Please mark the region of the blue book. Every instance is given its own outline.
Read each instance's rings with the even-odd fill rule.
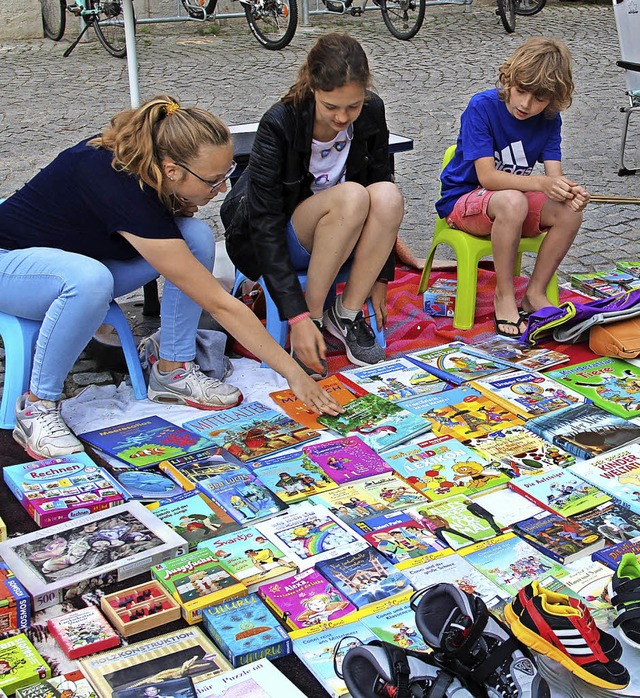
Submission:
[[[145,502],[162,501],[172,500],[185,494],[183,488],[170,478],[160,473],[147,470],[113,470],[113,476],[118,482],[123,490],[128,494],[129,498]]]
[[[633,553],[637,556],[640,556],[640,538],[630,540],[621,542],[604,548],[592,554],[591,559],[597,561],[615,571],[617,568],[624,554]]]

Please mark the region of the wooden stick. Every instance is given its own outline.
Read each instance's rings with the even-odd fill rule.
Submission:
[[[591,194],[590,201],[594,203],[609,203],[632,204],[640,204],[640,198],[633,197],[617,196],[612,196],[597,194]]]

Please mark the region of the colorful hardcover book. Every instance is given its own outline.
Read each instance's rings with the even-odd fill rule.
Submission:
[[[318,465],[303,451],[298,450],[274,455],[251,463],[254,472],[273,493],[286,504],[302,501],[313,495],[328,491],[337,488],[338,484]]]
[[[191,627],[182,629],[84,658],[80,660],[81,669],[90,680],[100,696],[111,696],[114,691],[154,684],[164,686],[175,677],[183,675],[187,666],[189,676],[197,687],[200,683],[231,669],[229,662],[218,649],[200,629]]]
[[[183,495],[185,491],[180,485],[170,478],[160,473],[148,470],[131,469],[133,470],[114,470],[113,475],[116,480],[129,498],[144,502],[153,502],[171,500]]]
[[[327,474],[334,481],[339,484],[353,481],[377,474],[388,473],[393,470],[378,453],[357,436],[350,436],[304,447],[303,452]]]
[[[640,444],[634,443],[569,467],[569,471],[583,481],[609,495],[614,501],[640,515]]]
[[[213,446],[193,453],[161,461],[157,466],[185,490],[192,490],[196,488],[198,482],[212,477],[236,470],[244,466],[243,462],[233,456],[225,449],[217,446]]]
[[[199,547],[209,549],[225,569],[248,588],[274,578],[297,571],[297,565],[287,558],[279,548],[261,534],[252,526],[244,526],[239,530],[201,543]]]
[[[468,547],[461,553],[467,561],[498,586],[511,595],[516,595],[519,590],[535,579],[548,575],[560,578],[566,574],[566,570],[557,562],[535,549],[525,541],[512,533],[507,533],[490,540],[484,541]]]
[[[19,634],[0,640],[0,663],[2,667],[0,674],[0,689],[9,695],[15,693],[18,689],[51,677],[51,669],[25,634]]]
[[[640,515],[618,504],[614,500],[587,511],[570,517],[584,526],[604,537],[610,544],[614,544],[640,537]]]
[[[119,636],[96,607],[89,606],[84,608],[49,619],[47,625],[49,630],[68,658],[74,659],[115,647],[119,645],[121,641]]]
[[[558,581],[566,588],[558,591],[572,596],[576,596],[580,599],[591,609],[591,613],[598,627],[609,630],[617,612],[611,605],[609,587],[613,573],[611,569],[601,563],[586,557],[568,565],[568,573]],[[542,585],[547,588],[546,579]],[[604,621],[602,625],[600,619]]]
[[[511,368],[510,364],[497,360],[475,356],[461,351],[464,345],[459,341],[435,347],[414,352],[407,354],[407,357],[430,372],[448,382],[457,385],[482,377],[494,374]]]
[[[227,571],[213,552],[207,548],[201,548],[177,558],[155,565],[151,570],[153,576],[172,596],[182,606],[184,619],[190,624],[202,621],[202,610],[208,606],[218,602],[247,595],[247,588]]]
[[[428,394],[446,389],[450,386],[443,380],[422,368],[417,367],[415,363],[403,357],[398,357],[372,366],[360,367],[342,371],[337,376],[354,390],[359,389],[364,393],[369,392],[391,401],[401,403],[405,400],[424,394]]]
[[[363,616],[360,620],[381,640],[414,651],[429,651],[429,647],[424,640],[417,628],[415,617],[415,613],[407,602],[396,605],[390,605],[382,610]]]
[[[328,428],[316,420],[320,414],[308,408],[290,389],[286,389],[269,393],[269,397],[290,417],[296,422],[314,430],[320,430]],[[334,375],[321,380],[317,383],[336,400],[341,406],[351,402],[356,396],[364,395],[367,391],[362,389],[355,385],[347,387],[340,379],[339,375]]]
[[[561,564],[565,564],[589,555],[605,546],[605,539],[597,533],[583,526],[577,521],[548,512],[515,523],[512,527],[513,532],[538,550]]]
[[[640,368],[623,360],[610,357],[600,357],[594,359],[550,372],[549,376],[581,394],[603,409],[623,418],[631,418],[640,416]]]
[[[85,452],[68,456],[42,460],[16,465],[8,465],[3,468],[3,473],[6,484],[29,514],[40,527],[46,527],[109,508],[124,502],[125,497],[120,486],[104,469],[97,466]]]
[[[23,688],[16,691],[15,698],[100,698],[94,690],[88,681],[80,671],[76,670],[62,674]]]
[[[338,518],[322,505],[312,505],[305,501],[296,505],[282,515],[254,524],[260,533],[282,550],[286,557],[294,562],[301,571],[315,565],[318,561],[332,557],[345,552],[354,552],[367,547],[367,543]]]
[[[292,650],[291,639],[257,594],[252,593],[247,596],[215,604],[205,609],[203,613],[203,624],[206,631],[234,667],[243,666],[257,660],[267,658],[274,660],[290,654]]]
[[[368,394],[356,399],[344,406],[344,412],[336,416],[322,415],[317,419],[331,430],[344,437],[357,436],[378,453],[398,445],[431,429],[430,423],[416,414],[407,411],[397,404],[373,394]]]
[[[211,538],[235,531],[239,528],[239,524],[221,507],[197,492],[189,492],[179,499],[165,503],[155,502],[147,506],[157,517],[188,542],[190,550],[194,550],[198,544]]]
[[[145,683],[143,687],[134,687],[117,690],[112,693],[112,698],[145,698],[150,695],[153,698],[197,698],[198,695],[194,685],[193,680],[189,677],[181,677],[183,678],[170,679],[161,682]]]
[[[584,402],[584,397],[543,374],[521,369],[514,369],[507,373],[496,376],[491,376],[473,381],[469,384],[485,395],[519,416],[528,419]]]
[[[495,465],[467,446],[451,436],[445,435],[416,440],[385,452],[384,458],[394,470],[412,486],[432,502],[456,494],[470,495],[500,486],[509,480],[508,475],[496,468]]]
[[[434,435],[439,436],[450,435],[463,442],[504,428],[523,424],[524,420],[504,408],[492,399],[482,395],[479,391],[465,385],[440,393],[420,397],[406,403],[405,408],[420,415],[431,424]]]
[[[539,436],[523,426],[512,426],[467,441],[466,444],[489,460],[502,463],[510,477],[518,477],[522,475],[536,474],[571,465],[576,461],[575,456]]]
[[[105,428],[79,434],[79,438],[94,448],[118,459],[135,468],[144,468],[156,465],[163,460],[202,449],[211,444],[211,440],[156,416],[145,418],[124,423]]]
[[[407,512],[436,537],[442,543],[454,549],[458,549],[501,534],[502,530],[500,523],[496,521],[490,513],[482,507],[478,500],[473,500],[457,494],[446,499],[435,502],[430,502],[423,506],[408,509]]]
[[[587,403],[568,408],[527,421],[526,427],[535,433],[580,458],[588,459],[640,439],[640,426],[632,422],[612,414],[588,402]]]
[[[239,524],[251,523],[271,516],[287,508],[286,504],[272,493],[256,474],[244,467],[230,472],[199,481],[197,487],[205,495],[221,507]]]
[[[279,621],[289,630],[319,626],[355,612],[356,608],[343,594],[313,567],[301,573],[259,586],[257,592],[260,597]]]
[[[544,509],[562,516],[570,516],[587,510],[609,501],[610,497],[595,486],[582,479],[571,471],[574,465],[567,469],[559,469],[536,475],[529,475],[510,481],[508,486],[533,501]]]
[[[487,357],[496,361],[507,362],[526,370],[540,371],[569,361],[569,356],[560,352],[541,347],[528,347],[524,345],[517,339],[495,335],[488,339],[471,345],[466,344],[460,349],[465,353],[482,357]]]
[[[405,560],[417,558],[442,549],[446,546],[433,534],[407,513],[402,511],[370,517],[353,523],[352,528],[360,533],[368,543],[395,564]]]
[[[597,561],[615,571],[618,567],[623,556],[628,553],[633,553],[640,558],[640,537],[632,540],[626,541],[605,547],[592,555],[592,560]]]
[[[290,417],[270,408],[259,402],[250,402],[186,422],[183,426],[199,433],[215,444],[224,448],[241,461],[245,462],[261,458],[276,452],[297,446],[308,441],[318,438],[319,433],[294,421]]]
[[[483,493],[474,498],[477,502],[495,518],[499,519],[501,525],[503,530],[517,522],[547,511],[535,503],[509,487],[505,486]]]
[[[623,272],[630,274],[636,277],[636,278],[640,278],[640,261],[616,261],[616,268]]]

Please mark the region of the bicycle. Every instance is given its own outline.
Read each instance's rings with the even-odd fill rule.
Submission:
[[[414,37],[420,29],[423,23],[428,0],[373,0],[374,5],[379,8],[386,27],[394,37],[403,40],[408,40]],[[361,16],[366,9],[367,0],[361,5],[353,5],[353,0],[322,0],[328,11],[343,14],[347,12],[353,16]]]
[[[530,0],[497,0],[497,7],[496,12],[500,18],[504,28],[507,33],[514,33],[516,26],[516,22],[517,6],[521,1],[526,2]],[[534,3],[537,0],[533,0]]]

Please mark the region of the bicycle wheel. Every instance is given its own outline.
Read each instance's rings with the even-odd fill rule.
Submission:
[[[515,0],[515,11],[517,15],[526,16],[531,16],[536,14],[542,10],[545,7],[547,0]]]
[[[121,0],[92,0],[92,5],[96,14],[93,20],[93,27],[98,38],[108,53],[115,57],[122,58],[126,56],[126,47],[123,9]]]
[[[408,40],[414,37],[420,29],[424,21],[426,6],[425,0],[380,0],[381,13],[384,23],[392,35],[397,38],[403,40]]]
[[[46,37],[54,41],[59,41],[62,37],[64,33],[66,24],[66,0],[41,0],[41,7],[44,33]]]
[[[291,42],[297,28],[298,14],[297,0],[246,0],[242,2],[248,24],[255,37],[261,45],[270,50],[278,50],[283,48]]]
[[[516,26],[516,4],[517,0],[497,0],[497,13],[499,15],[505,30],[508,33],[514,33]]]
[[[190,17],[202,20],[204,19],[215,11],[216,5],[218,0],[181,0],[182,5]]]

